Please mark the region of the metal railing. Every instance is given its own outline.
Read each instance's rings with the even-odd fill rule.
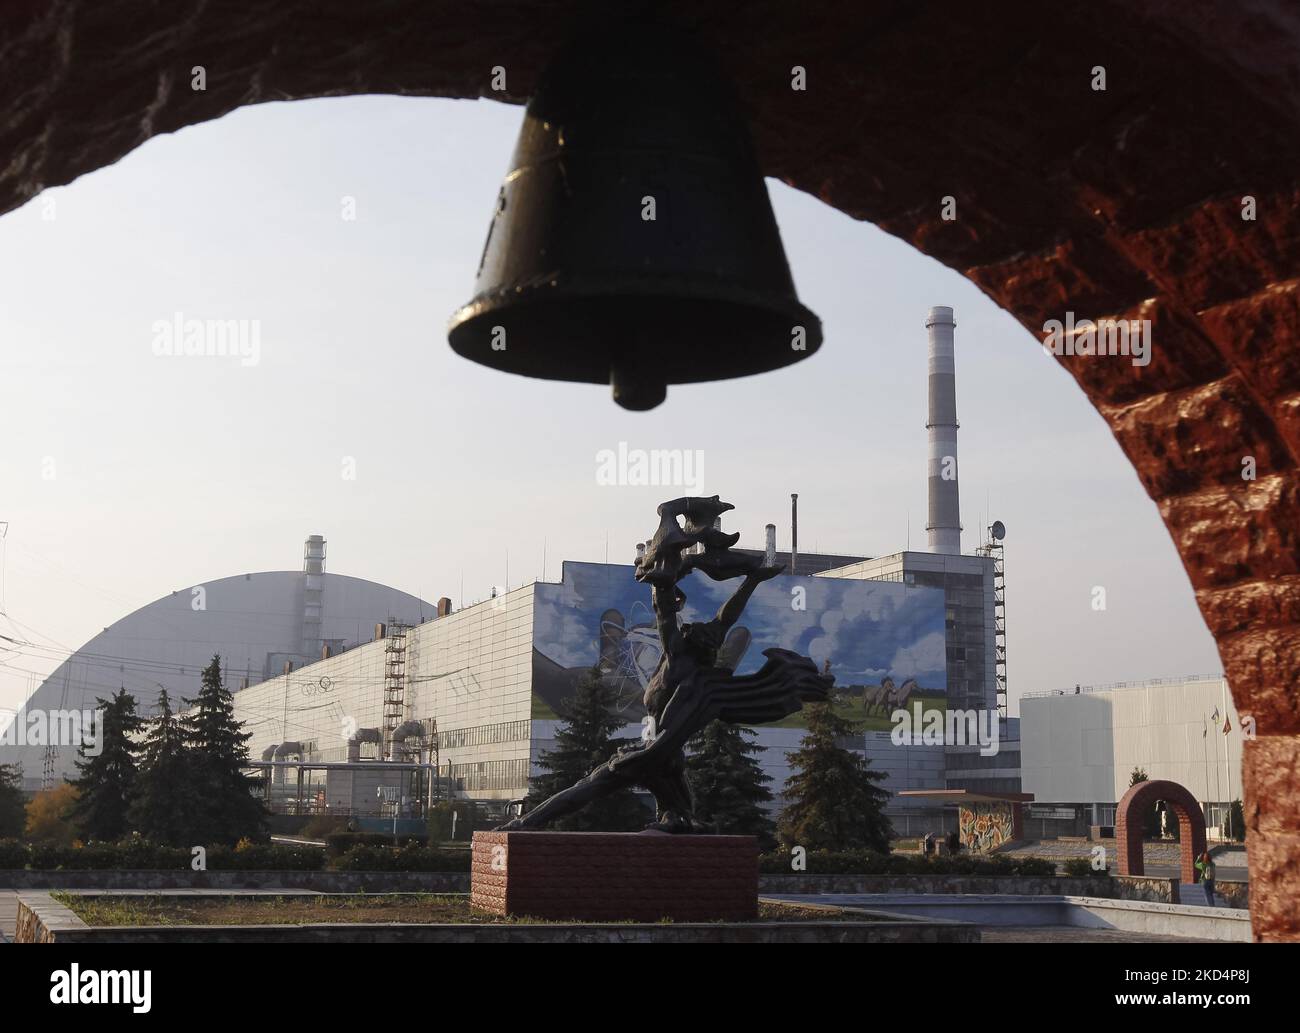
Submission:
[[[1152,679],[1137,681],[1124,681],[1106,684],[1087,686],[1078,686],[1062,689],[1044,690],[1022,693],[1020,698],[1037,698],[1055,696],[1079,695],[1099,692],[1196,682],[1219,681],[1223,679],[1224,674],[1215,674],[1193,675]]]

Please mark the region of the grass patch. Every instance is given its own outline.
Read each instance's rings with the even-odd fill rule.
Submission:
[[[295,925],[334,923],[380,924],[395,923],[424,924],[531,924],[546,921],[532,918],[505,918],[473,910],[465,894],[412,894],[264,896],[93,896],[74,893],[50,894],[90,926]],[[759,921],[865,921],[871,918],[832,907],[819,907],[759,901]]]

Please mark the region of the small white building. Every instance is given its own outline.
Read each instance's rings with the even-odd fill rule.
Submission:
[[[1128,789],[1133,770],[1140,767],[1151,780],[1170,780],[1186,787],[1203,805],[1212,837],[1225,824],[1230,801],[1242,799],[1241,752],[1244,738],[1254,732],[1251,721],[1242,722],[1223,676],[1215,675],[1075,688],[1025,694],[1021,701],[1021,770],[1023,790],[1036,798],[1026,817],[1027,835],[1059,834],[1068,820],[1081,825],[1113,826],[1116,804]]]

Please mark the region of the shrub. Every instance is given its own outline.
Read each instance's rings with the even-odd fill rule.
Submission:
[[[1015,860],[1015,874],[1023,876],[1032,876],[1039,877],[1056,875],[1056,867],[1053,861],[1041,858],[1025,857]]]
[[[191,848],[167,846],[134,837],[117,843],[96,842],[80,847],[35,846],[23,849],[27,854],[14,850],[6,843],[0,843],[0,867],[23,867],[22,861],[37,870],[190,870],[193,856]],[[206,862],[208,870],[319,870],[324,867],[324,852],[316,848],[251,843],[239,848],[217,845],[207,849]]]
[[[30,851],[27,845],[16,839],[0,839],[0,870],[18,870],[27,868],[30,858]]]
[[[223,846],[214,846],[207,851],[207,866],[209,870],[254,871],[316,871],[324,868],[325,854],[320,848],[272,844],[250,844],[233,849]]]
[[[896,854],[885,855],[864,851],[813,851],[806,854],[806,873],[816,875],[847,874],[893,876],[906,875],[965,875],[987,877],[1028,876],[1050,876],[1056,874],[1053,862],[1037,858],[1015,858],[1005,855],[976,855],[964,854],[953,857],[929,858],[918,855]],[[760,872],[766,874],[798,874],[791,869],[791,855],[780,850],[760,856]]]
[[[391,845],[394,837],[386,834],[374,833],[339,832],[330,834],[325,837],[327,851],[331,857],[339,856],[358,846],[384,846]]]
[[[331,867],[341,871],[466,872],[470,870],[471,856],[468,851],[432,849],[413,844],[398,848],[369,845],[358,845],[332,860]]]
[[[48,844],[34,844],[30,849],[30,868],[37,870],[52,870],[64,867],[64,862],[71,853],[71,849]]]
[[[1105,876],[1109,874],[1109,869],[1094,869],[1089,858],[1069,858],[1063,863],[1064,874],[1068,877],[1088,877]]]
[[[298,833],[301,837],[312,839],[324,839],[334,833],[344,832],[347,819],[341,816],[320,814],[312,817],[302,826]]]

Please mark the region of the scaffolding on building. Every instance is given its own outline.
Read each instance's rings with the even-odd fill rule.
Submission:
[[[392,734],[404,720],[406,709],[405,691],[406,687],[406,657],[408,625],[401,623],[390,623],[387,627],[385,654],[385,680],[383,714],[385,743],[391,741]]]
[[[1005,560],[1003,540],[1006,527],[999,521],[995,521],[988,529],[989,538],[976,552],[993,560],[994,629],[994,668],[996,692],[996,704],[1001,716],[1006,719],[1008,712],[1005,589]]]

